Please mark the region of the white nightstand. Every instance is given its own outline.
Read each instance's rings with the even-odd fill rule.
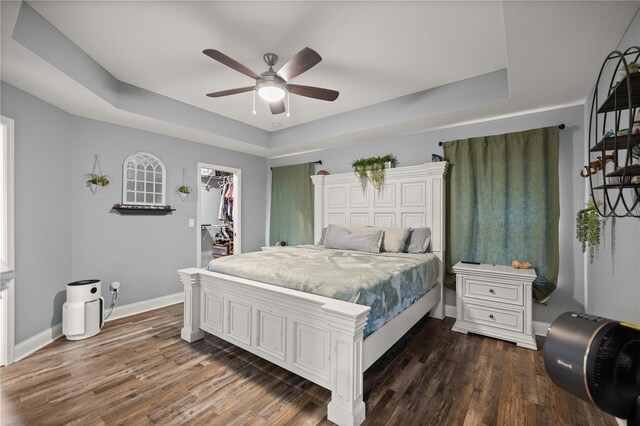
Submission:
[[[531,349],[537,350],[536,342],[532,324],[532,283],[536,277],[535,271],[531,269],[516,269],[510,266],[483,264],[477,265],[458,262],[453,268],[457,275],[456,290],[457,320],[452,330],[463,333],[471,332],[514,342],[519,346]]]

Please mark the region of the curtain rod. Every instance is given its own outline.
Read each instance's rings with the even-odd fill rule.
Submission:
[[[322,160],[316,160],[318,161],[314,161],[310,163],[317,165],[322,165],[322,163],[323,165]],[[274,167],[270,167],[271,171],[273,168]]]
[[[557,127],[561,130],[562,130],[566,127],[564,123],[562,123]],[[437,144],[440,146],[444,145],[443,144],[443,142],[441,141]]]

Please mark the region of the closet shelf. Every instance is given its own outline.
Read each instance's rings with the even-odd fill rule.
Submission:
[[[602,139],[590,149],[590,152],[601,152],[603,149],[604,144],[604,150],[607,151],[617,149],[617,150],[624,149],[629,149],[629,147],[633,147],[640,144],[640,134],[630,135],[630,138],[628,135],[618,136],[614,136]]]
[[[121,215],[167,215],[172,213],[176,209],[172,209],[170,205],[162,206],[150,206],[134,205],[118,204],[114,204],[113,209]]]

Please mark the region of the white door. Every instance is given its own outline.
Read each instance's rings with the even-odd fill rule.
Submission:
[[[13,362],[14,330],[14,254],[14,147],[13,120],[0,116],[0,136],[2,144],[0,164],[0,197],[2,204],[0,211],[0,221],[2,229],[2,243],[0,249],[1,278],[0,283],[0,365],[7,365]]]

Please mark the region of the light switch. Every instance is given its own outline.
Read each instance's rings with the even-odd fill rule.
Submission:
[[[195,226],[195,222],[194,219],[189,219],[188,222],[188,226],[189,228],[193,228]]]

